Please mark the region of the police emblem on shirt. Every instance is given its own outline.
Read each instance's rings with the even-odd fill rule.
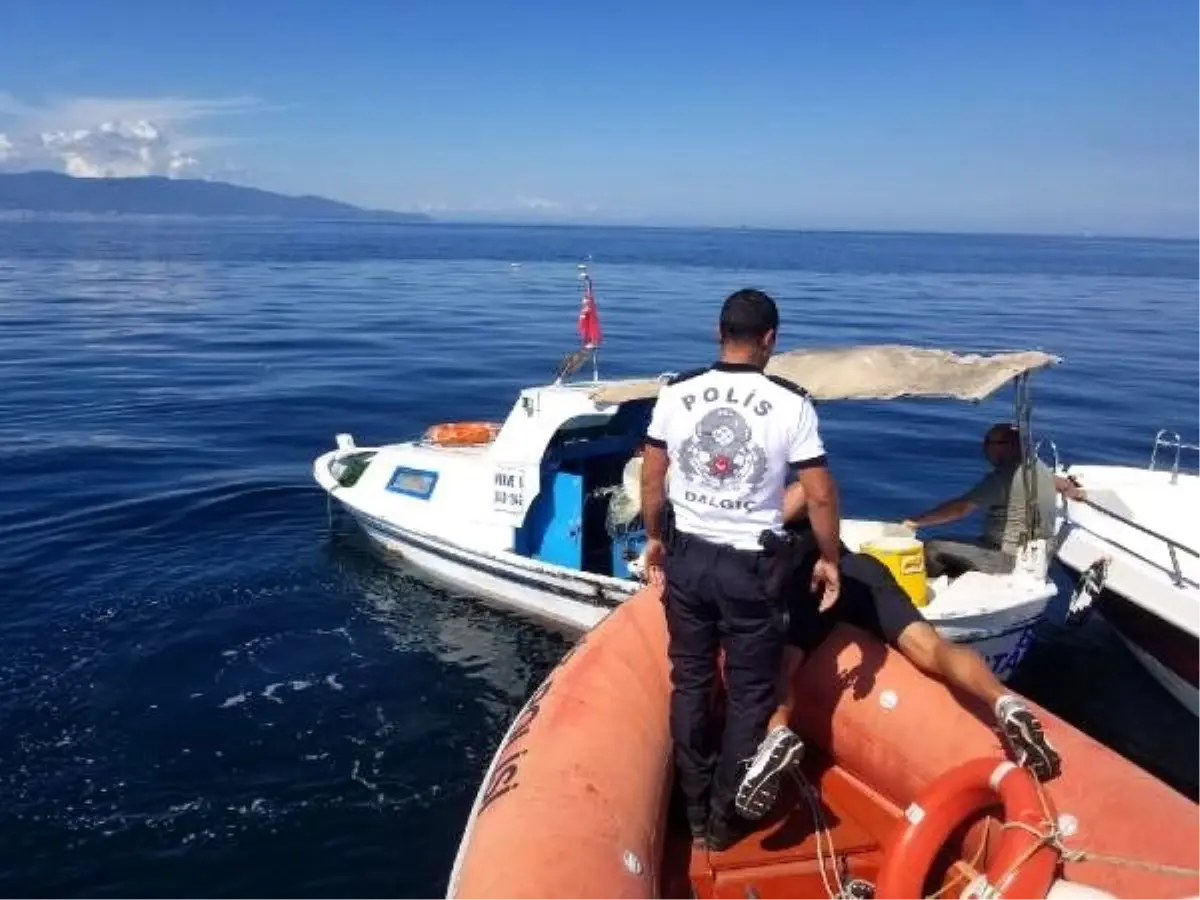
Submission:
[[[682,443],[678,453],[680,469],[689,481],[698,482],[710,490],[723,492],[756,487],[763,479],[767,466],[767,458],[764,450],[752,442],[753,432],[741,414],[733,408],[722,407],[708,411],[696,426],[693,435]]]

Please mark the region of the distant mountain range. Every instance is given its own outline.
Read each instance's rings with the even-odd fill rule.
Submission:
[[[0,212],[199,216],[204,217],[258,217],[296,219],[364,219],[417,222],[433,221],[425,214],[369,210],[318,196],[291,196],[215,181],[150,177],[118,178],[79,178],[47,171],[0,173]]]

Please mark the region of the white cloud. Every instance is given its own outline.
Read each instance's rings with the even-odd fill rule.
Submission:
[[[214,98],[133,98],[84,96],[55,98],[41,105],[28,104],[0,90],[0,120],[12,120],[5,131],[0,131],[0,167],[10,170],[49,169],[81,177],[129,177],[160,175],[202,174],[196,152],[229,142],[226,138],[194,133],[193,126],[203,119],[261,109],[260,104],[248,97]]]
[[[181,173],[197,163],[196,158],[170,145],[170,140],[162,130],[147,120],[124,121],[104,121],[94,129],[81,128],[70,131],[43,132],[37,136],[43,154],[60,161],[66,173],[79,177],[131,177],[143,175],[173,175]]]

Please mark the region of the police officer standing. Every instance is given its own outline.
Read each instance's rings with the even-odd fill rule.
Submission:
[[[802,388],[763,371],[774,349],[779,318],[774,300],[759,290],[744,289],[725,299],[719,322],[720,359],[710,367],[676,377],[660,391],[647,434],[642,473],[642,505],[648,533],[647,565],[663,572],[672,679],[670,722],[676,765],[693,839],[722,850],[736,840],[733,802],[743,762],[753,757],[777,700],[776,687],[785,636],[774,611],[783,598],[772,596],[768,583],[774,559],[763,552],[762,533],[783,534],[783,500],[788,477],[794,473],[805,487],[809,516],[820,552],[811,581],[823,608],[837,600],[840,533],[837,491],[827,465],[815,408]],[[710,711],[718,648],[724,647],[727,701],[724,734],[719,747],[710,746]]]

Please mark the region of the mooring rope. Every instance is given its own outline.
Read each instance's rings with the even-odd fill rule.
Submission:
[[[1050,810],[1042,785],[1034,778],[1043,814],[1042,830],[1022,822],[1005,822],[1001,829],[1017,829],[1026,831],[1038,838],[1038,842],[1032,845],[1013,862],[996,882],[1001,884],[1006,883],[1017,870],[1044,846],[1052,846],[1066,862],[1093,862],[1139,869],[1183,877],[1200,877],[1200,869],[1116,855],[1099,853],[1085,849],[1073,849],[1064,842],[1066,838]]]

